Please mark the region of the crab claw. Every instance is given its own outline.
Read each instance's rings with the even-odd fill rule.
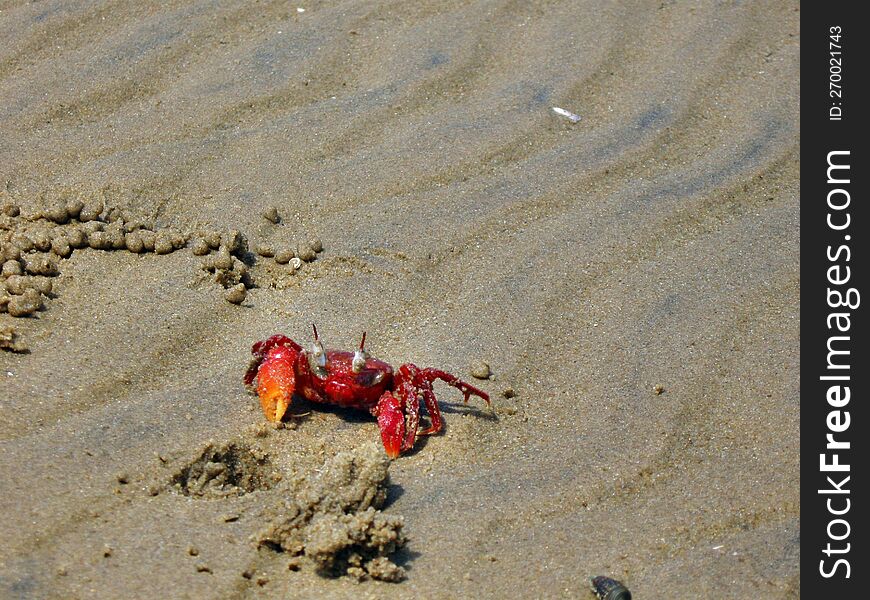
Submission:
[[[280,422],[291,402],[295,387],[295,375],[294,366],[298,353],[295,349],[281,346],[277,346],[269,350],[259,367],[257,373],[257,390],[263,412],[269,421]]]
[[[244,382],[246,386],[252,385],[254,380],[257,376],[259,368],[262,363],[273,348],[280,346],[290,348],[297,352],[301,352],[302,348],[287,336],[280,334],[276,334],[266,339],[254,343],[251,350],[252,354],[252,359],[244,378]]]
[[[405,418],[400,400],[395,397],[388,391],[383,394],[372,411],[377,418],[383,444],[387,455],[391,458],[397,458],[402,450],[402,445],[405,434]]]

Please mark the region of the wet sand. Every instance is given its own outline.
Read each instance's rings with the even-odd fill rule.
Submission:
[[[623,580],[638,598],[799,598],[799,16],[796,3],[340,2],[285,2],[0,3],[0,203],[15,202],[23,214],[4,218],[0,235],[54,225],[24,219],[57,200],[101,198],[128,222],[190,236],[185,247],[167,254],[82,248],[61,259],[43,310],[23,319],[0,313],[0,330],[28,353],[0,349],[0,598],[228,597],[299,598],[590,598],[584,578],[602,573]],[[256,399],[241,385],[252,342],[279,331],[306,341],[313,321],[329,347],[352,348],[366,330],[368,350],[385,361],[442,367],[467,379],[474,361],[488,361],[494,377],[479,384],[493,396],[493,411],[445,386],[437,387],[447,428],[391,464],[384,515],[402,516],[407,544],[392,556],[408,575],[401,583],[320,576],[308,563],[291,571],[287,554],[257,544],[291,488],[258,484],[243,493],[200,497],[180,492],[177,476],[200,458],[205,444],[238,444],[269,460],[266,476],[301,482],[341,451],[353,451],[379,435],[367,414],[319,409],[282,430],[266,427]],[[288,246],[317,236],[325,249],[296,273],[266,257],[256,257],[246,298],[236,306],[192,250],[197,230],[241,230],[250,245]],[[556,105],[583,117],[575,124],[550,110]],[[262,216],[273,205],[282,218],[276,225]]]

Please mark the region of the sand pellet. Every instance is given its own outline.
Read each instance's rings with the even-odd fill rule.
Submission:
[[[221,243],[221,231],[212,231],[205,234],[203,239],[204,239],[211,249],[216,250],[220,247]]]
[[[323,247],[322,242],[320,238],[314,238],[308,243],[317,254],[323,251]]]
[[[222,235],[221,244],[224,247],[232,254],[235,254],[244,251],[245,242],[244,238],[239,230],[232,229],[226,232]]]
[[[117,207],[111,207],[107,212],[105,219],[107,222],[112,223],[118,222],[123,225],[124,221],[123,214],[121,210]]]
[[[58,199],[51,202],[43,212],[44,216],[50,220],[58,224],[65,224],[69,219],[69,213],[66,205],[62,200]]]
[[[8,260],[3,263],[2,268],[2,277],[9,277],[15,275],[22,275],[22,270],[21,263],[16,260]]]
[[[11,297],[8,303],[7,308],[8,313],[14,317],[25,317],[31,315],[42,307],[42,301],[39,292],[31,288],[26,290],[22,295],[16,295]]]
[[[91,249],[106,250],[111,249],[111,240],[105,232],[101,231],[95,231],[88,234],[88,244]]]
[[[19,260],[21,256],[21,251],[19,247],[13,242],[9,242],[3,246],[3,250],[0,253],[0,260]]]
[[[110,249],[120,250],[126,247],[125,235],[123,231],[123,226],[119,223],[112,223],[106,227],[104,231],[108,241]]]
[[[14,295],[21,295],[28,289],[31,287],[30,282],[30,277],[18,274],[12,275],[7,278],[4,283],[6,291]]]
[[[232,265],[232,270],[237,274],[240,279],[247,277],[248,273],[248,269],[247,265],[237,258],[233,258]]]
[[[255,252],[260,256],[269,258],[275,256],[274,249],[270,246],[265,244],[261,244],[256,247]]]
[[[222,247],[215,256],[212,263],[215,269],[222,270],[228,270],[233,268],[233,259],[226,247]]]
[[[280,217],[277,208],[274,206],[269,206],[263,213],[263,217],[271,223],[276,224],[280,222]]]
[[[142,237],[138,231],[134,231],[129,233],[125,234],[125,247],[131,252],[136,253],[140,253],[145,250]]]
[[[290,262],[295,256],[294,251],[289,249],[282,249],[275,253],[274,257],[275,261],[279,264],[286,264]]]
[[[19,248],[21,253],[25,253],[34,250],[34,242],[26,235],[21,234],[15,235],[12,239],[12,243]]]
[[[174,249],[173,240],[171,234],[161,231],[156,234],[154,245],[154,252],[159,255],[163,255],[171,253]]]
[[[104,230],[105,224],[99,221],[91,221],[86,223],[82,223],[81,227],[87,236],[88,235],[93,232],[102,231]]]
[[[29,237],[31,240],[35,249],[41,252],[45,252],[50,251],[52,239],[45,231],[39,231],[30,234]]]
[[[307,262],[313,261],[316,257],[316,252],[310,244],[306,242],[299,245],[296,253],[299,258],[304,261]]]
[[[57,236],[53,239],[51,245],[52,252],[53,252],[60,257],[67,258],[71,255],[72,249],[66,237]]]
[[[240,283],[227,290],[225,295],[225,299],[229,302],[233,304],[241,304],[245,300],[247,293],[245,285]]]
[[[87,242],[87,237],[80,227],[72,227],[67,229],[65,233],[66,238],[71,248],[78,249],[83,248],[88,245]]]
[[[102,199],[95,198],[97,199],[92,198],[85,201],[79,215],[79,220],[83,222],[93,221],[99,218],[104,209],[104,204]]]
[[[155,251],[156,235],[153,231],[146,229],[139,231],[142,242],[144,250],[148,252]]]
[[[196,238],[192,245],[192,253],[197,256],[202,256],[206,255],[210,253],[211,249],[209,245],[204,238]]]
[[[53,287],[51,279],[47,277],[37,276],[29,277],[27,284],[29,288],[37,290],[42,295],[48,296],[52,293]]]
[[[28,273],[33,275],[56,276],[59,272],[56,262],[50,257],[45,255],[28,255],[23,257],[24,265],[24,270]]]
[[[3,214],[10,217],[16,217],[20,215],[20,210],[18,206],[12,203],[8,203],[3,206],[2,211]]]
[[[84,203],[79,199],[75,198],[67,201],[66,206],[67,213],[69,219],[78,219],[84,206]]]
[[[489,365],[484,360],[477,359],[471,363],[469,371],[472,376],[479,379],[489,379],[491,375],[491,370]]]

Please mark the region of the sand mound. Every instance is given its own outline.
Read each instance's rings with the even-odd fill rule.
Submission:
[[[287,503],[273,522],[260,536],[260,547],[310,559],[321,574],[334,576],[345,574],[360,579],[369,577],[386,581],[401,581],[405,575],[404,570],[386,558],[405,543],[402,517],[384,514],[379,509],[385,504],[389,460],[376,444],[372,443],[353,451],[339,453],[325,463],[318,473],[300,483],[295,499]]]

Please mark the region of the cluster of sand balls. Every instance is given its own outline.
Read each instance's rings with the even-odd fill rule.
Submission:
[[[157,231],[141,222],[125,221],[117,208],[107,208],[102,198],[76,199],[56,199],[49,202],[43,210],[24,216],[16,204],[8,202],[0,208],[0,272],[4,281],[5,294],[0,289],[0,310],[16,317],[27,317],[44,307],[44,300],[52,296],[52,284],[48,278],[59,275],[58,261],[68,258],[74,250],[88,247],[100,250],[127,250],[135,253],[150,252],[166,254],[184,247],[188,241],[183,235],[168,230]]]
[[[246,298],[247,290],[254,285],[247,266],[256,263],[258,257],[270,259],[294,273],[303,267],[304,263],[314,261],[323,249],[322,243],[318,237],[307,241],[290,241],[284,242],[275,247],[266,243],[257,243],[253,253],[249,252],[247,239],[238,231],[232,230],[228,232],[197,232],[191,239],[192,251],[194,255],[205,257],[202,264],[204,270],[214,275],[214,281],[227,289],[225,297],[228,302],[240,305]],[[281,220],[275,207],[271,207],[263,214],[264,218],[274,224],[278,224]]]
[[[227,289],[225,297],[228,302],[235,304],[241,304],[246,298],[247,290],[254,285],[246,260],[248,252],[246,238],[237,230],[231,230],[226,232],[215,231],[199,232],[192,238],[192,251],[195,256],[205,256],[202,265],[203,270],[213,274],[215,282]]]
[[[52,251],[54,241],[51,236],[39,235],[35,240],[14,234],[13,223],[20,218],[20,208],[14,204],[8,203],[0,207],[0,264],[0,277],[3,283],[0,287],[0,313],[7,312],[14,317],[26,317],[41,309],[45,299],[52,295],[52,283],[50,278],[59,274],[57,259],[51,254],[45,254]]]
[[[277,264],[288,265],[294,270],[300,269],[304,262],[310,262],[316,259],[318,253],[323,251],[322,241],[318,238],[313,238],[306,241],[287,242],[275,247],[267,243],[259,243],[255,249],[256,254],[262,257],[274,259]],[[276,207],[270,206],[262,213],[265,219],[273,224],[279,224],[282,220]]]
[[[285,244],[276,250],[271,246],[267,244],[259,244],[254,251],[260,256],[266,258],[272,258],[277,263],[283,265],[288,265],[294,270],[300,269],[305,262],[310,262],[316,259],[318,253],[322,252],[323,249],[322,242],[317,238],[308,241]]]
[[[193,255],[204,257],[202,268],[213,276],[214,281],[225,289],[225,299],[232,304],[240,304],[245,300],[248,290],[255,285],[250,269],[260,257],[271,259],[295,273],[306,262],[313,261],[323,249],[320,239],[284,244],[275,249],[265,244],[259,244],[253,253],[249,251],[247,239],[240,231],[202,230],[186,233],[156,227],[145,222],[126,220],[118,208],[107,206],[101,197],[85,198],[53,199],[45,202],[42,210],[25,216],[16,204],[8,201],[0,207],[0,271],[3,283],[0,287],[0,310],[16,317],[26,317],[43,308],[45,299],[52,297],[52,284],[50,278],[59,275],[58,261],[69,258],[74,250],[88,248],[105,251],[124,250],[138,254],[152,252],[162,256],[190,246]],[[275,223],[280,219],[275,208],[265,217]]]

